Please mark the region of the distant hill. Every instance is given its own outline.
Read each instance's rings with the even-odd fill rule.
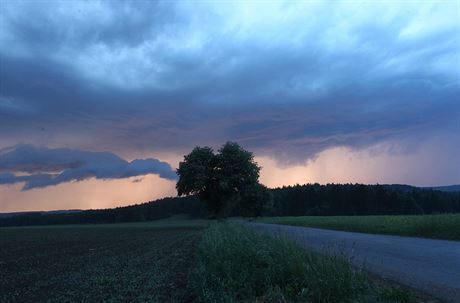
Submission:
[[[439,186],[427,187],[419,187],[403,184],[385,184],[384,187],[394,190],[397,190],[403,192],[409,192],[415,190],[436,190],[444,192],[460,192],[460,185]]]
[[[403,192],[412,192],[410,191],[421,189],[421,188],[409,185],[403,184],[384,184],[382,186],[388,189],[395,190]]]
[[[446,186],[428,187],[423,187],[423,189],[430,189],[437,190],[445,192],[460,192],[460,185],[449,185],[451,186]]]
[[[28,211],[16,212],[0,213],[0,218],[5,218],[17,216],[38,214],[43,215],[62,214],[78,213],[84,211],[82,210],[76,209],[73,209],[69,210],[63,210],[43,211]]]

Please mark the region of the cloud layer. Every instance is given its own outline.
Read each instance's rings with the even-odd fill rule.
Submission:
[[[166,160],[173,166],[196,145],[219,146],[227,140],[237,141],[255,153],[262,166],[261,180],[271,186],[308,182],[331,182],[410,183],[416,185],[446,185],[460,182],[460,22],[460,2],[455,0],[385,1],[123,1],[35,1],[1,0],[0,16],[0,211],[75,208],[113,207],[175,194],[174,173],[168,164],[151,158]]]
[[[0,147],[24,142],[55,147],[65,146],[88,150],[109,150],[121,155],[154,152],[184,154],[196,145],[219,145],[228,140],[238,141],[259,155],[268,156],[288,165],[302,163],[329,149],[343,147],[360,150],[384,142],[391,142],[405,150],[415,149],[426,140],[460,133],[460,91],[459,56],[460,30],[458,1],[378,1],[322,1],[219,2],[107,1],[35,2],[3,1],[0,22],[0,124]]]
[[[116,179],[127,178],[135,176],[143,176],[149,174],[156,174],[163,178],[171,180],[175,180],[177,176],[169,164],[160,161],[156,159],[139,159],[129,162],[109,152],[92,152],[60,148],[60,149],[37,148],[31,145],[19,145],[0,150],[0,184],[9,184],[25,182],[23,190],[44,187],[72,181],[79,181],[92,178],[101,179]]]

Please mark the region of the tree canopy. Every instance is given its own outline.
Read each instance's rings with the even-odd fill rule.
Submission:
[[[180,162],[177,172],[179,179],[176,185],[179,196],[184,195],[198,195],[201,201],[205,202],[210,213],[219,216],[227,216],[237,207],[243,209],[245,214],[252,215],[258,215],[266,206],[270,201],[270,194],[267,189],[258,183],[260,167],[255,161],[252,153],[244,149],[235,142],[227,142],[215,154],[212,148],[208,147],[195,147],[190,154],[184,156],[184,161]],[[257,202],[249,206],[249,200]],[[246,197],[248,200],[243,201]]]

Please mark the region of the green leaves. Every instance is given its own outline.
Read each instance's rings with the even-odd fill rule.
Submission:
[[[195,147],[190,154],[186,155],[183,162],[180,162],[177,172],[179,179],[176,185],[179,196],[184,195],[192,195],[197,194],[203,202],[207,204],[208,209],[211,213],[220,217],[224,217],[229,215],[240,204],[241,198],[245,196],[245,192],[259,185],[258,181],[260,170],[260,166],[254,161],[254,157],[252,153],[245,150],[235,142],[227,142],[215,154],[212,148],[208,147]],[[249,205],[247,202],[241,205]],[[262,203],[261,199],[256,202]]]
[[[176,188],[179,196],[193,194],[197,194],[206,189],[206,187],[210,181],[212,166],[212,162],[215,156],[212,149],[208,147],[195,147],[192,152],[184,157],[184,161],[179,163],[179,168],[177,169],[177,173],[180,177],[176,185]]]

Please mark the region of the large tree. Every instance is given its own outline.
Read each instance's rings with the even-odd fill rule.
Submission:
[[[254,188],[258,186],[258,181],[260,168],[254,160],[254,155],[250,152],[245,150],[236,143],[232,142],[227,142],[215,154],[211,147],[195,147],[192,152],[184,157],[184,161],[180,162],[177,172],[179,179],[176,185],[179,196],[184,195],[198,195],[201,200],[206,203],[209,211],[213,214],[219,216],[227,216],[241,202],[243,197],[250,197],[254,198],[254,194],[249,194],[250,191],[254,192]],[[241,203],[240,208],[249,204],[245,200],[245,203]],[[263,204],[263,201],[256,200],[258,204]],[[253,213],[252,210],[244,213]]]
[[[240,215],[247,217],[257,217],[262,216],[264,212],[271,210],[273,206],[273,195],[268,188],[261,184],[258,183],[249,187],[243,192],[240,200],[239,207]]]

